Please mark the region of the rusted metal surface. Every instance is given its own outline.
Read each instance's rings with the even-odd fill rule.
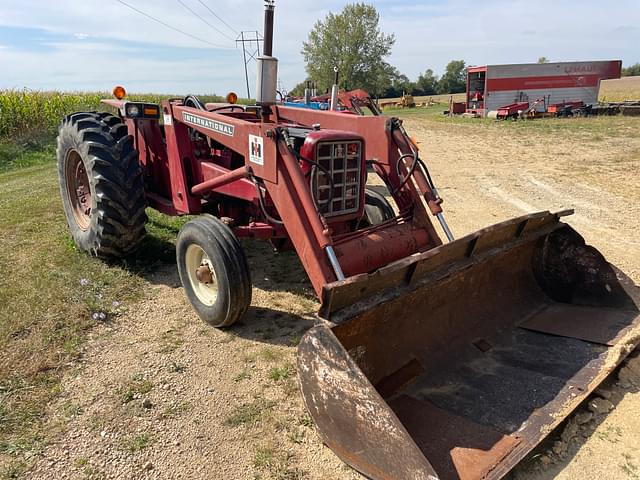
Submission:
[[[196,269],[196,277],[198,281],[205,284],[209,284],[213,283],[213,274],[208,265],[202,265]]]
[[[330,330],[322,325],[311,329],[301,342],[298,351],[298,369],[301,388],[307,409],[317,423],[324,442],[344,461],[370,478],[389,480],[395,479],[434,480],[438,478],[429,463],[424,457],[405,428],[370,383]]]
[[[92,200],[91,188],[85,165],[79,153],[75,150],[69,150],[65,164],[65,180],[72,209],[73,215],[78,226],[81,230],[86,231],[89,227],[91,218]]]
[[[372,478],[411,479],[413,474],[401,469],[393,476],[384,476],[398,465],[395,456],[388,457],[386,435],[381,434],[375,418],[393,418],[393,431],[398,433],[396,418],[410,436],[394,435],[395,442],[407,442],[402,463],[413,465],[428,462],[427,474],[443,479],[501,479],[590,394],[640,341],[640,290],[571,228],[558,220],[562,214],[542,212],[521,217],[482,230],[451,243],[399,261],[371,274],[359,275],[325,287],[322,312],[328,326],[310,331],[304,338],[300,350],[300,376],[304,399],[327,444],[344,460]],[[366,404],[368,394],[376,406],[375,415],[358,415],[357,405]],[[372,444],[368,438],[372,434],[383,440]],[[359,386],[351,390],[348,379]]]
[[[434,272],[463,267],[470,264],[472,256],[481,256],[491,249],[498,248],[504,249],[530,240],[530,232],[534,231],[538,236],[549,230],[559,228],[558,215],[547,212],[539,212],[512,219],[478,231],[450,243],[433,248],[423,253],[405,258],[369,274],[354,276],[343,281],[325,285],[322,291],[320,317],[339,324],[344,318],[350,318],[369,309],[382,299],[392,296],[400,296],[408,292]]]
[[[589,342],[612,346],[617,344],[632,327],[629,320],[634,314],[633,310],[605,309],[601,307],[589,307],[573,306],[569,310],[563,305],[551,305],[520,324],[520,327],[539,332],[568,337],[581,339]]]
[[[518,437],[502,433],[492,428],[481,425],[437,407],[426,401],[403,395],[393,400],[390,405],[406,427],[426,458],[428,458],[441,480],[463,480],[483,478],[521,442]]]

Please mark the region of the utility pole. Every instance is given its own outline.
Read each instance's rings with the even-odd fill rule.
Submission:
[[[241,31],[240,34],[236,40],[236,44],[240,43],[242,44],[245,75],[247,91],[247,98],[251,98],[248,71],[248,65],[251,60],[255,60],[260,53],[260,44],[263,40],[258,31]],[[251,38],[252,35],[256,38]],[[255,48],[253,45],[255,42]]]

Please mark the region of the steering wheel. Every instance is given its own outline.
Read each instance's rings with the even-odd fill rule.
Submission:
[[[225,109],[229,109],[233,110],[234,109],[245,110],[245,107],[241,105],[227,105],[225,106],[221,106],[212,108],[207,110],[207,111],[212,112]]]

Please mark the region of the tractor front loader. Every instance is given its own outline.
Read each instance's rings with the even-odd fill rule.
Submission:
[[[169,215],[200,215],[183,226],[176,239],[177,265],[185,293],[198,315],[215,327],[230,326],[249,309],[251,297],[250,271],[238,238],[268,239],[277,249],[295,249],[320,300],[319,324],[305,334],[298,349],[298,372],[303,399],[326,444],[348,464],[372,479],[500,479],[575,409],[640,341],[640,290],[561,218],[570,212],[542,212],[519,217],[454,240],[443,216],[440,198],[426,166],[399,119],[276,106],[277,60],[271,56],[273,4],[266,4],[265,53],[259,60],[257,105],[205,104],[192,95],[155,104],[127,101],[123,89],[115,89],[116,100],[105,100],[117,113],[76,113],[65,118],[60,128],[57,154],[62,199],[69,227],[78,247],[100,257],[123,257],[136,249],[144,236],[147,206]],[[367,186],[368,169],[378,176],[395,205],[395,210],[380,191]]]

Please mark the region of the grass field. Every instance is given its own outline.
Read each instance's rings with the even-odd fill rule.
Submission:
[[[640,100],[640,76],[634,76],[632,77],[626,77],[619,79],[602,81],[600,92],[600,100],[604,102],[612,102],[628,100]]]

